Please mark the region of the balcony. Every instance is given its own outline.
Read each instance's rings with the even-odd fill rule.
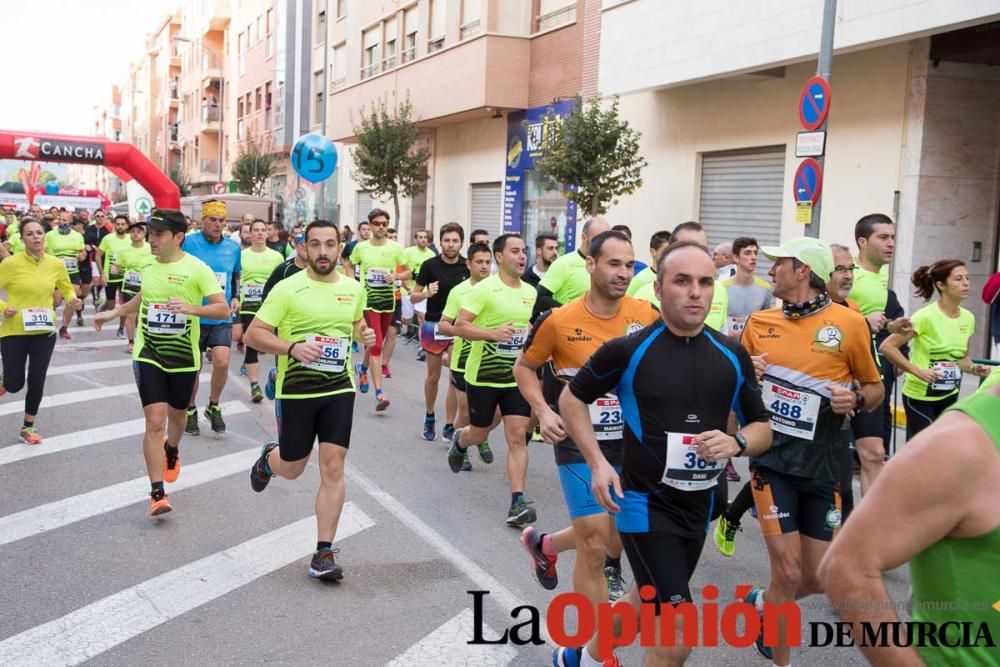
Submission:
[[[214,106],[206,103],[202,108],[200,127],[200,132],[220,133],[220,111],[218,106]]]
[[[527,107],[530,53],[530,39],[484,33],[453,45],[447,45],[436,52],[398,65],[395,69],[375,73],[367,78],[347,82],[330,93],[330,108],[339,111],[328,116],[328,134],[335,141],[351,140],[353,133],[349,110],[355,112],[392,93],[403,96],[409,91],[415,117],[422,119],[420,125],[431,127],[453,122],[449,117],[468,112],[485,115],[487,106],[493,109],[522,109]],[[449,95],[440,95],[441,90],[449,90]]]
[[[201,0],[201,18],[204,22],[202,25],[202,34],[214,31],[225,30],[229,23],[231,16],[230,0]]]

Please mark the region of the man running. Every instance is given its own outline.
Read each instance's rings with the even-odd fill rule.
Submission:
[[[559,246],[556,234],[544,232],[537,235],[535,239],[535,261],[525,271],[521,278],[525,282],[533,286],[537,287],[551,265],[558,257]]]
[[[359,243],[371,239],[371,226],[367,220],[362,220],[358,225],[358,230],[357,237],[345,243],[341,255],[341,265],[346,269],[352,252],[355,246]]]
[[[732,255],[735,260],[735,274],[721,281],[726,290],[728,299],[726,328],[729,335],[739,339],[746,321],[752,313],[772,307],[772,299],[771,286],[763,280],[755,276],[759,247],[756,239],[749,237],[738,237],[731,244]]]
[[[587,268],[592,280],[588,293],[566,305],[546,312],[536,321],[514,368],[514,376],[522,393],[539,419],[543,437],[553,443],[557,468],[572,525],[550,535],[528,527],[522,534],[522,541],[533,562],[535,576],[543,587],[550,590],[557,585],[556,561],[560,552],[577,549],[573,578],[574,591],[585,595],[595,604],[617,599],[625,594],[621,570],[622,545],[612,519],[593,497],[589,468],[574,442],[567,437],[558,409],[559,394],[599,346],[609,340],[632,333],[659,319],[658,314],[648,303],[624,296],[633,272],[634,252],[626,234],[610,230],[591,239]],[[618,397],[612,393],[602,397],[589,407],[602,454],[620,473],[622,454],[622,419]],[[539,379],[537,370],[551,362],[552,372],[545,375],[545,386]]]
[[[512,371],[514,363],[524,344],[532,311],[537,294],[536,290],[519,279],[526,266],[525,245],[519,234],[501,234],[493,243],[493,256],[499,267],[498,273],[482,281],[463,298],[454,329],[466,342],[471,341],[471,348],[465,369],[470,425],[455,432],[448,455],[449,466],[455,474],[461,471],[467,448],[484,442],[488,436],[499,407],[507,445],[507,474],[511,490],[511,502],[506,520],[507,525],[521,527],[534,522],[538,516],[524,496],[528,465],[526,435],[531,409],[519,390]]]
[[[654,282],[656,278],[656,267],[661,250],[671,241],[671,232],[662,230],[652,233],[650,240],[650,255],[652,262],[649,266],[636,273],[629,286],[627,294],[630,296],[637,296],[638,291],[644,287]]]
[[[767,589],[752,588],[745,600],[762,612],[764,603],[783,604],[823,591],[817,576],[817,568],[842,520],[840,489],[843,450],[848,444],[845,422],[857,411],[876,409],[883,396],[883,388],[875,361],[870,332],[862,316],[831,301],[826,287],[835,266],[829,245],[817,239],[797,237],[779,246],[760,249],[774,264],[769,272],[774,284],[773,295],[782,301],[782,307],[751,314],[740,341],[759,366],[763,397],[775,433],[772,449],[750,461],[753,499],[771,563],[771,581]],[[762,632],[756,643],[758,651],[777,665],[789,665],[790,650],[781,627],[778,646],[765,646]]]
[[[266,247],[267,227],[265,221],[257,219],[250,224],[251,246],[241,251],[242,285],[240,295],[239,317],[244,336],[263,300],[263,294],[266,281],[272,274],[276,267],[282,264],[284,260],[280,252]],[[263,400],[263,393],[259,385],[259,370],[258,351],[250,345],[244,345],[244,367],[250,386],[251,402],[258,403]]]
[[[433,441],[436,437],[436,423],[435,408],[441,372],[445,357],[452,344],[453,337],[440,331],[439,322],[450,294],[454,287],[469,278],[470,272],[465,259],[459,254],[464,240],[464,229],[457,223],[447,223],[439,229],[440,255],[423,262],[415,280],[415,286],[409,297],[415,305],[427,301],[427,306],[425,319],[420,331],[420,346],[426,353],[426,376],[424,384],[425,408],[422,436],[424,440]],[[445,429],[452,432],[457,408],[457,398],[455,389],[449,385],[445,406]]]
[[[57,228],[45,233],[45,249],[47,253],[53,255],[65,265],[71,282],[73,283],[77,298],[80,302],[79,309],[74,311],[68,301],[63,312],[62,325],[59,330],[59,337],[65,339],[71,339],[68,329],[75,312],[78,325],[82,324],[82,301],[86,294],[82,288],[80,266],[87,258],[84,236],[72,228],[73,216],[68,212],[61,212]],[[76,218],[81,223],[82,219]]]
[[[155,517],[173,510],[163,484],[177,481],[181,468],[179,446],[184,430],[188,400],[193,393],[202,358],[198,345],[201,318],[222,319],[229,311],[229,305],[212,270],[201,261],[182,250],[187,226],[183,212],[171,209],[154,209],[149,221],[151,250],[156,259],[143,270],[140,293],[123,305],[98,314],[93,323],[98,332],[105,322],[137,312],[139,323],[133,355],[133,368],[145,417],[143,451],[151,487],[150,514]]]
[[[232,340],[232,313],[238,312],[241,274],[241,248],[237,241],[222,236],[226,218],[226,204],[219,200],[208,200],[202,203],[201,231],[188,235],[184,247],[186,252],[201,260],[211,268],[230,308],[230,314],[217,318],[201,317],[199,345],[202,354],[209,351],[212,361],[212,369],[209,400],[203,415],[209,420],[213,431],[220,434],[227,430],[219,404],[222,392],[228,379],[230,352]],[[200,435],[196,402],[199,381],[196,374],[194,388],[188,404],[186,434]]]
[[[134,222],[129,227],[129,232],[131,244],[120,251],[120,260],[123,273],[123,281],[121,291],[121,299],[123,304],[127,303],[141,291],[141,285],[142,271],[154,261],[150,245],[146,240],[146,226],[144,222]],[[133,313],[125,317],[129,353],[133,352],[137,320],[137,315]]]
[[[314,442],[319,442],[320,486],[316,498],[317,546],[308,571],[311,577],[327,580],[342,580],[344,571],[335,561],[334,541],[345,498],[344,467],[351,436],[355,390],[351,368],[351,339],[371,346],[376,335],[363,321],[364,294],[362,286],[335,271],[340,247],[339,233],[334,223],[318,219],[306,227],[307,269],[277,284],[256,314],[246,334],[248,346],[279,357],[277,395],[281,405],[278,440],[265,443],[260,457],[250,471],[251,486],[257,493],[264,490],[273,476],[293,480],[303,473],[309,461]]]
[[[372,238],[357,244],[352,251],[346,268],[348,276],[353,278],[359,275],[364,284],[366,297],[365,320],[369,327],[374,330],[376,339],[374,344],[366,348],[363,362],[356,365],[359,389],[363,393],[367,393],[369,386],[369,367],[371,371],[371,381],[375,388],[376,411],[385,411],[391,402],[382,389],[382,357],[383,347],[390,328],[396,300],[394,283],[396,279],[405,280],[411,277],[402,248],[398,243],[387,238],[389,214],[382,209],[373,209],[367,217],[372,230]]]
[[[109,233],[102,238],[96,252],[96,260],[99,273],[105,285],[105,309],[115,308],[116,298],[123,281],[123,274],[117,260],[117,251],[129,245],[131,241],[128,235],[129,219],[125,214],[119,214],[114,217],[114,233]],[[120,339],[125,337],[124,326],[124,319],[119,324],[117,335]]]
[[[283,230],[281,223],[277,221],[267,221],[268,232],[266,246],[282,255],[282,257],[287,258],[292,254],[293,249],[287,240],[281,238],[281,234]]]
[[[611,226],[603,216],[593,216],[583,224],[577,249],[573,252],[568,252],[554,261],[538,285],[538,299],[535,305],[535,316],[549,309],[569,302],[582,295],[590,289],[590,276],[586,269],[586,258],[589,252],[590,240],[599,234],[609,230]]]
[[[706,248],[695,242],[678,242],[667,247],[658,261],[656,292],[662,306],[660,321],[634,334],[603,343],[560,395],[559,409],[567,432],[591,468],[591,488],[599,504],[614,515],[636,582],[619,604],[631,604],[639,611],[639,588],[653,586],[657,597],[650,601],[660,613],[663,606],[692,600],[689,582],[697,565],[714,508],[718,479],[728,458],[741,455],[756,456],[766,452],[772,435],[751,360],[740,344],[704,325],[715,286],[715,267]],[[621,476],[601,452],[589,406],[609,393],[618,395],[625,427]],[[586,648],[559,647],[552,663],[560,667],[599,665],[595,637]],[[683,664],[691,649],[662,646],[647,649],[646,665]],[[746,423],[732,435],[726,432],[730,411],[736,411]]]
[[[303,270],[308,266],[306,253],[304,232],[299,232],[292,239],[294,245],[295,253],[274,269],[264,285],[262,296],[262,301],[266,299],[273,288],[281,281]],[[269,371],[264,390],[266,397],[270,400],[275,400],[276,394],[277,362]]]

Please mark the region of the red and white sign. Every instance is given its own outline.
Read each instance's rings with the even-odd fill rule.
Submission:
[[[213,193],[218,195],[225,194],[226,190],[226,185],[223,183],[217,183],[213,185]]]

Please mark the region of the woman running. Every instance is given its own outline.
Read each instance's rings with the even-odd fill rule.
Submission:
[[[963,372],[985,377],[991,371],[988,367],[973,363],[969,355],[968,342],[974,332],[975,322],[973,314],[960,306],[970,293],[969,273],[963,261],[949,258],[918,268],[911,277],[917,296],[929,301],[937,291],[939,299],[916,311],[911,318],[912,329],[908,332],[891,334],[881,345],[880,352],[893,364],[907,373],[903,387],[907,440],[928,426],[958,399]],[[912,341],[910,359],[904,356],[900,348]]]
[[[240,318],[243,333],[248,330],[251,322],[262,303],[264,287],[273,270],[284,261],[284,257],[277,251],[267,247],[268,224],[259,219],[253,221],[250,227],[251,246],[243,250],[241,255],[242,275],[242,286],[240,298]],[[250,346],[245,344],[244,359],[244,367],[251,386],[251,398],[254,403],[263,401],[263,394],[259,385],[259,372],[258,351]]]
[[[34,428],[35,420],[42,398],[47,371],[56,340],[56,332],[53,295],[56,288],[74,311],[82,306],[63,261],[45,253],[45,230],[40,221],[26,217],[19,226],[24,249],[0,263],[0,289],[6,290],[7,302],[0,300],[0,307],[3,311],[3,321],[0,325],[0,352],[3,358],[3,376],[0,382],[0,395],[7,392],[18,393],[25,385],[27,375],[27,390],[23,425],[18,439],[25,444],[41,444],[42,438]]]

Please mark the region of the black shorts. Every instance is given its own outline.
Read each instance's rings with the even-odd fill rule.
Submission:
[[[248,313],[240,313],[239,317],[245,333],[249,328],[250,324],[253,320],[256,314]]]
[[[116,296],[118,292],[122,285],[122,281],[120,280],[116,282],[109,282],[106,284],[106,288],[105,292],[107,301],[113,304]]]
[[[122,304],[128,303],[131,299],[135,297],[137,293],[128,293],[123,290],[121,293],[121,298]]]
[[[883,436],[883,415],[881,407],[877,407],[874,411],[866,411],[862,410],[856,413],[851,420],[851,426],[853,435],[856,440],[862,438],[876,437],[881,439]]]
[[[89,284],[93,282],[93,277],[91,263],[89,259],[79,262],[79,270],[80,284]]]
[[[756,467],[751,472],[751,487],[761,532],[765,537],[799,532],[803,535],[826,542],[831,541],[842,522],[842,505],[839,481],[809,479],[780,473],[765,467]]]
[[[395,304],[390,323],[397,331],[397,333],[400,333],[402,328],[402,297],[400,297],[395,299]]]
[[[467,389],[467,385],[464,378],[464,372],[460,371],[450,370],[450,384],[458,391],[465,393]]]
[[[466,391],[469,410],[470,425],[479,428],[487,428],[492,425],[497,407],[499,407],[502,416],[516,416],[529,417],[531,413],[530,405],[522,395],[517,387],[499,387],[480,386],[468,383]]]
[[[90,281],[85,281],[83,280],[80,272],[77,272],[69,274],[70,282],[74,285],[80,285],[84,284]]]
[[[139,393],[142,407],[158,403],[166,403],[171,407],[178,410],[186,410],[190,403],[199,371],[167,372],[152,363],[133,361],[133,370]]]
[[[284,398],[276,400],[276,411],[278,419],[279,441],[279,451],[281,459],[288,462],[297,461],[309,456],[316,441],[330,443],[349,449],[352,426],[355,392],[349,392],[323,397],[295,399]]]
[[[232,323],[225,323],[214,325],[201,325],[200,330],[199,349],[204,352],[211,348],[218,346],[230,347],[232,342]]]
[[[653,586],[658,594],[655,601],[658,612],[662,604],[676,605],[686,601],[692,601],[689,582],[695,570],[702,551],[706,535],[702,533],[692,536],[682,536],[667,532],[633,533],[621,533],[622,542],[637,586]]]

